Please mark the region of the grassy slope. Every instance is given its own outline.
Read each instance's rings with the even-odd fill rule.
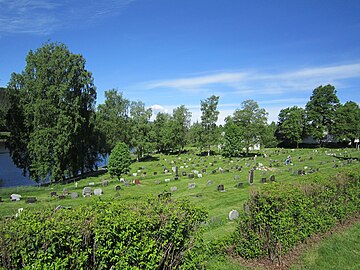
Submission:
[[[92,177],[79,181],[76,188],[74,183],[63,185],[53,185],[46,187],[23,187],[0,189],[0,195],[4,200],[0,208],[0,216],[14,215],[18,208],[31,209],[38,211],[44,208],[54,208],[59,205],[75,207],[93,200],[119,200],[134,201],[156,196],[163,191],[169,191],[170,187],[176,186],[178,190],[172,193],[173,198],[187,199],[194,203],[207,209],[209,213],[209,223],[205,226],[204,239],[210,241],[227,237],[235,228],[236,222],[228,220],[227,215],[233,208],[242,211],[244,203],[253,189],[260,189],[263,184],[259,183],[262,176],[269,179],[271,174],[276,175],[276,181],[290,181],[294,183],[302,181],[309,181],[318,177],[329,177],[335,174],[339,168],[333,168],[334,164],[346,168],[359,168],[359,163],[349,164],[345,161],[335,158],[328,154],[359,156],[360,151],[350,150],[331,150],[327,149],[309,150],[282,150],[266,149],[265,151],[269,157],[264,158],[258,154],[255,162],[253,158],[237,159],[225,159],[219,156],[201,157],[191,154],[178,156],[156,155],[152,161],[139,162],[132,165],[130,176],[123,176],[127,180],[141,179],[141,185],[135,185],[125,186],[107,174],[97,177]],[[174,181],[172,173],[163,173],[163,165],[171,171],[171,166],[179,166],[179,172],[197,170],[200,171],[207,166],[207,171],[202,178],[189,179],[181,176],[179,181]],[[255,171],[254,186],[247,185],[248,172],[250,168],[259,162],[268,168],[271,158],[274,164],[279,163],[279,167],[272,167],[270,171]],[[101,187],[105,193],[100,197],[82,198],[81,193],[83,187],[88,186],[90,182],[95,182],[95,187]],[[209,264],[210,269],[243,269],[228,261],[219,261],[214,257]],[[77,200],[68,198],[61,200],[55,197],[50,198],[50,192],[55,191],[60,195],[65,187],[70,192],[78,192],[80,196]],[[34,204],[26,204],[24,199],[19,202],[12,202],[8,199],[11,193],[21,194],[24,198],[32,196],[36,197],[38,202]],[[319,168],[319,172],[302,176],[294,175],[293,172],[307,167]],[[292,157],[294,165],[284,166],[283,162],[290,153]],[[220,167],[231,172],[211,174],[211,171]],[[226,192],[220,192],[216,190],[217,184],[224,184]],[[100,183],[105,179],[110,181],[109,186],[102,187]],[[239,182],[246,183],[244,188],[239,189],[234,186]],[[188,183],[196,183],[195,189],[188,189]],[[121,185],[122,190],[116,193],[114,186]],[[234,169],[236,165],[244,167],[241,172]],[[206,184],[209,180],[213,181],[213,185],[207,186]],[[139,176],[143,171],[147,173],[145,177]],[[155,184],[155,180],[160,180],[161,184]],[[234,179],[235,174],[239,176],[239,180]],[[131,176],[137,171],[138,176]],[[168,184],[165,179],[172,179]],[[159,173],[155,177],[154,172]]]

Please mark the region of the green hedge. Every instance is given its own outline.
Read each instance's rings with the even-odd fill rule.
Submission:
[[[260,191],[253,193],[244,208],[244,213],[240,216],[238,226],[230,241],[236,254],[247,259],[267,256],[272,260],[277,260],[281,261],[281,257],[298,243],[305,240],[311,235],[327,231],[338,222],[343,222],[347,217],[360,210],[360,174],[359,167],[353,167],[351,171],[339,173],[331,179],[317,179],[318,176],[314,174],[313,178],[305,183],[296,185],[285,183],[274,183],[263,187]]]
[[[94,201],[90,206],[83,206],[76,209],[62,209],[56,212],[52,211],[45,211],[36,213],[24,210],[18,218],[2,220],[0,227],[0,268],[9,269],[176,269],[199,268],[201,263],[199,259],[191,253],[198,225],[206,219],[206,213],[202,210],[193,206],[186,202],[150,201],[132,204],[121,201],[111,202]]]

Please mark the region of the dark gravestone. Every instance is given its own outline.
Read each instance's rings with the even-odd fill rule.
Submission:
[[[57,196],[57,192],[54,191],[50,193],[51,198],[52,197]]]
[[[117,191],[121,190],[121,188],[118,184],[116,187],[115,185],[115,191]]]
[[[212,170],[212,174],[216,174],[216,170]]]
[[[3,202],[2,197],[0,197],[0,202]]]
[[[206,173],[206,169],[202,169],[202,173]]]
[[[254,170],[249,170],[248,177],[248,181],[250,185],[252,185],[254,180]]]
[[[174,180],[179,180],[179,178],[180,177],[176,176],[175,175]]]
[[[217,190],[220,191],[224,191],[225,189],[224,190],[224,185],[223,184],[219,184],[218,186],[217,184]]]
[[[238,182],[240,183],[237,183],[235,187],[238,188],[243,188],[244,187],[244,183],[242,182]]]
[[[37,197],[29,197],[26,199],[26,203],[35,203],[37,201],[36,198]]]
[[[188,174],[186,172],[182,172],[182,176],[186,176]]]
[[[191,174],[188,174],[188,179],[193,179],[194,178],[194,174],[193,173],[189,173]]]
[[[270,177],[270,181],[273,182],[275,181],[275,175],[271,175]]]
[[[157,172],[154,172],[153,175],[157,175]]]
[[[65,196],[63,195],[59,195],[58,198],[61,199],[65,199]]]
[[[266,183],[266,178],[264,177],[262,178],[261,179],[261,183]]]

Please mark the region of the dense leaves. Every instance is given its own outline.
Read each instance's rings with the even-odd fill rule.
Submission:
[[[61,180],[66,176],[77,175],[79,171],[83,172],[93,168],[97,157],[97,141],[94,124],[96,93],[91,73],[85,69],[85,60],[81,55],[73,54],[62,44],[48,43],[34,52],[30,51],[26,59],[26,66],[22,74],[12,74],[8,87],[10,98],[10,107],[7,125],[12,134],[8,142],[11,151],[11,155],[16,165],[30,174],[31,178],[37,181],[42,181],[48,177],[53,181]]]
[[[360,202],[359,191],[360,185],[359,170],[341,174],[337,174],[333,179],[315,179],[311,182],[296,186],[284,183],[275,183],[269,186],[264,187],[261,192],[254,193],[246,204],[247,210],[240,219],[237,230],[232,237],[232,241],[235,246],[235,252],[239,255],[245,258],[255,258],[267,256],[272,260],[277,260],[281,261],[281,257],[299,242],[304,240],[314,234],[327,231],[339,221],[341,222],[351,214],[360,210]]]
[[[355,139],[360,139],[360,109],[358,104],[351,101],[339,106],[336,112],[334,128],[334,133],[338,139],[348,141],[354,144]]]
[[[131,159],[129,148],[125,143],[121,142],[119,142],[112,151],[109,157],[108,168],[111,176],[116,176],[119,180],[121,176],[121,175],[129,172],[130,171]]]
[[[7,131],[6,122],[6,117],[8,110],[10,106],[10,102],[7,90],[4,88],[0,87],[0,131]]]
[[[0,221],[0,268],[9,269],[180,269],[189,269],[200,268],[203,263],[191,254],[198,226],[206,219],[206,213],[186,202],[150,201],[134,204],[121,201],[104,203],[100,201],[90,203],[90,206],[83,206],[77,209],[55,211],[45,211],[38,213],[23,211],[18,219]]]

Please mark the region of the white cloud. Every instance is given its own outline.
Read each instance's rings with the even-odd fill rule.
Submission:
[[[63,0],[65,1],[49,0],[0,0],[0,33],[14,33],[19,34],[23,33],[43,35],[51,33],[61,28],[74,27],[74,25],[85,24],[97,17],[97,18],[116,14],[135,0],[123,0],[83,1],[77,1]]]
[[[276,95],[300,91],[312,91],[316,86],[330,83],[338,85],[342,82],[339,80],[351,78],[360,78],[360,63],[356,63],[345,65],[336,65],[324,67],[313,67],[296,70],[289,72],[268,73],[254,72],[223,72],[204,76],[190,77],[144,83],[144,89],[171,88],[181,91],[197,93],[201,92],[201,89],[206,90],[211,88],[214,90],[221,90],[225,88],[233,94],[244,95],[255,94],[261,94]]]

